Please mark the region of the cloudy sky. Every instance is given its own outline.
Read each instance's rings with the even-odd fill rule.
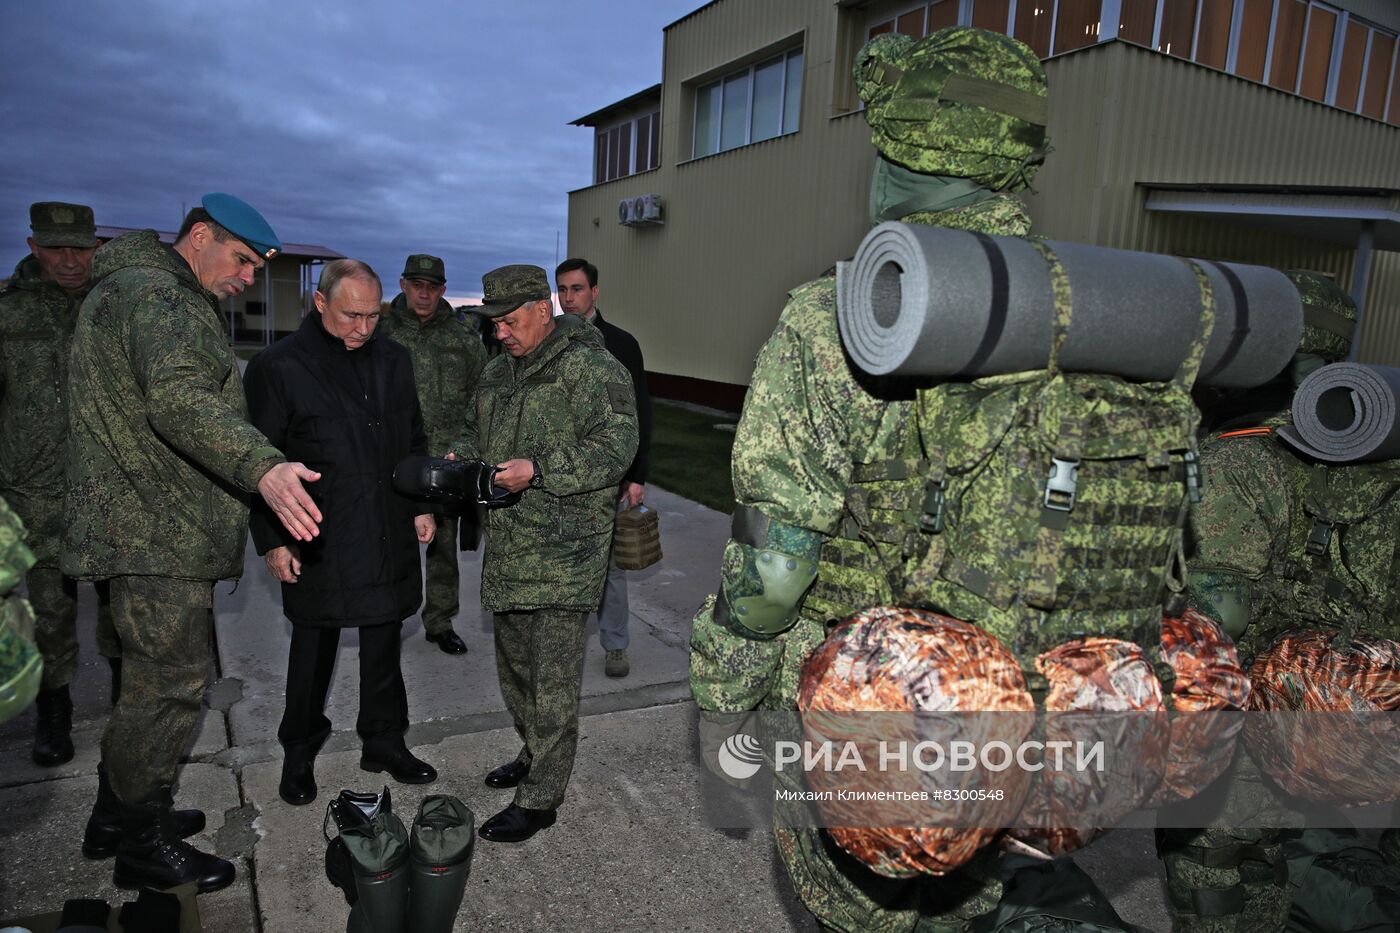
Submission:
[[[5,4],[0,63],[0,277],[24,254],[30,201],[54,199],[91,204],[99,224],[176,229],[183,210],[212,189],[234,193],[259,207],[285,241],[321,243],[374,265],[392,294],[405,254],[423,251],[444,256],[452,295],[479,293],[481,272],[507,262],[553,263],[556,239],[566,255],[567,191],[591,183],[592,130],[568,126],[569,121],[660,81],[663,27],[701,5],[702,0],[543,0],[375,3],[368,0],[208,3],[185,0],[45,0]]]

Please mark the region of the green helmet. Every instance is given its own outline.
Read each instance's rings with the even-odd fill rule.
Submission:
[[[1045,130],[1048,88],[1043,67],[1031,48],[1007,35],[970,27],[948,27],[917,41],[901,35],[881,35],[867,43],[857,56],[854,75],[872,133],[872,142],[886,159],[915,172],[969,179],[992,190],[1015,191],[1028,186],[1047,149]]]
[[[1285,273],[1298,290],[1304,306],[1304,323],[1297,353],[1316,355],[1329,363],[1345,360],[1349,354],[1352,346],[1357,315],[1355,305],[1350,296],[1328,277],[1312,272],[1294,270]]]

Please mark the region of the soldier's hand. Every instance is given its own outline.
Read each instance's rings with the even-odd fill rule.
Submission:
[[[645,493],[645,485],[633,482],[623,482],[619,502],[625,510],[637,507],[643,502]]]
[[[303,482],[315,482],[321,478],[321,474],[311,470],[301,463],[282,463],[273,467],[259,480],[258,489],[263,498],[294,538],[299,541],[310,541],[319,534],[318,524],[322,519],[322,514],[303,486]]]
[[[526,488],[534,474],[534,464],[532,460],[516,458],[496,465],[500,471],[494,477],[494,483],[512,492],[518,492]]]
[[[283,546],[272,549],[265,554],[265,561],[270,574],[281,583],[295,584],[301,572],[301,563],[298,556],[288,547]]]
[[[425,544],[430,543],[433,539],[435,535],[436,522],[433,514],[423,514],[414,517],[414,521],[418,542]]]

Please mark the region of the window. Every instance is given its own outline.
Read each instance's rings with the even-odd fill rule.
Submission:
[[[803,51],[799,48],[760,62],[696,90],[692,157],[697,158],[798,131],[800,121]]]
[[[886,16],[868,28],[866,37],[871,38],[877,35],[894,32],[918,39],[938,30],[959,23],[959,0],[935,0],[935,2],[921,4],[892,17]],[[1000,25],[988,27],[1004,31],[1006,14],[1003,10],[1000,20]],[[1001,0],[1000,6],[1006,7],[1010,0]]]
[[[595,135],[595,184],[656,168],[660,162],[660,117],[659,110],[614,126],[597,129]]]

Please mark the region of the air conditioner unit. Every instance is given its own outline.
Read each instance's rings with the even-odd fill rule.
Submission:
[[[650,225],[664,225],[663,211],[664,201],[660,195],[654,194],[646,194],[642,198],[641,222]]]
[[[634,223],[633,216],[633,198],[622,198],[618,204],[618,223],[622,225],[630,225]]]

